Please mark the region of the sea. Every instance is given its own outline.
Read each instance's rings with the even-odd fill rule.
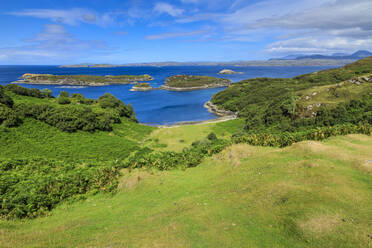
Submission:
[[[113,94],[127,104],[129,103],[133,106],[139,122],[151,125],[171,125],[179,122],[194,121],[202,121],[216,118],[216,116],[208,111],[203,105],[215,94],[225,89],[223,88],[205,89],[201,90],[178,92],[174,91],[158,90],[142,92],[134,91],[129,91],[133,85],[83,86],[39,85],[19,84],[28,88],[48,89],[52,90],[54,96],[58,96],[61,91],[66,91],[70,93],[81,93],[87,98],[97,99],[106,92]],[[155,79],[149,83],[154,87],[158,87],[164,84],[166,78],[170,76],[182,74],[187,75],[202,75],[218,77],[230,79],[234,83],[247,79],[261,77],[290,78],[299,75],[332,68],[331,66],[310,66],[302,67],[296,66],[288,67],[270,66],[244,67],[200,66],[178,66],[156,67],[124,67],[102,68],[59,68],[58,66],[26,65],[0,65],[0,84],[5,85],[17,80],[25,73],[67,75],[136,75],[149,74]],[[242,74],[225,75],[219,75],[218,72],[223,69],[231,69],[238,72],[242,72]]]

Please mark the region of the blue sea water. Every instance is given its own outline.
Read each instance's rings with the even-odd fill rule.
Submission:
[[[48,88],[52,90],[54,96],[58,95],[60,91],[64,90],[70,93],[81,93],[86,97],[95,99],[107,92],[111,93],[126,103],[132,104],[140,122],[153,125],[164,124],[172,124],[185,121],[201,121],[216,118],[216,116],[206,110],[203,106],[205,102],[211,99],[212,95],[224,89],[225,88],[208,89],[193,91],[177,92],[162,90],[143,92],[133,92],[129,91],[133,85],[115,85],[84,87],[41,85],[34,85],[20,84],[25,87],[42,89]],[[0,84],[4,85],[16,80],[25,73],[32,73],[64,75],[124,75],[122,74],[133,75],[149,74],[155,78],[150,83],[154,88],[162,85],[167,77],[180,74],[195,75],[204,75],[227,78],[235,82],[250,78],[263,77],[271,77],[290,78],[298,75],[331,68],[326,66],[290,67],[227,67],[236,71],[243,72],[243,74],[225,75],[218,75],[217,73],[226,67],[216,66],[184,66],[162,67],[127,67],[105,68],[60,68],[57,66],[5,66],[0,66]]]

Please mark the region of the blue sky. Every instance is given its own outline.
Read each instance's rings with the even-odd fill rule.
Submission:
[[[227,61],[264,59],[292,54],[306,54],[315,53],[328,54],[342,52],[348,53],[363,49],[372,50],[372,0],[199,0],[119,0],[92,0],[88,1],[76,0],[13,0],[1,2],[0,19],[1,38],[0,43],[0,64],[71,64],[88,62],[93,63],[121,63],[175,61]]]

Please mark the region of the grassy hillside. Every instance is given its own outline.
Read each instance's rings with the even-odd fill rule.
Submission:
[[[370,207],[372,203],[371,164],[372,137],[360,135],[352,135],[345,137],[335,137],[323,142],[301,142],[285,149],[253,147],[246,145],[235,145],[221,153],[205,161],[198,167],[184,171],[176,170],[163,172],[148,170],[125,171],[119,185],[119,192],[111,197],[99,194],[85,201],[60,206],[52,212],[51,216],[30,220],[0,221],[0,247],[271,247],[372,247],[370,219],[372,215]]]
[[[363,108],[371,104],[372,94],[372,78],[370,77],[372,70],[372,56],[340,68],[322,71],[304,75],[289,79],[282,79],[260,78],[246,80],[232,85],[212,97],[212,103],[224,109],[237,112],[240,117],[247,118],[245,129],[251,132],[264,132],[288,131],[292,132],[308,128],[319,127],[336,124],[333,119],[342,120],[341,123],[350,123],[355,124],[366,121],[372,124],[372,119],[367,116],[371,115],[369,107]],[[329,112],[334,112],[340,115],[330,117]],[[357,118],[350,118],[354,116]]]

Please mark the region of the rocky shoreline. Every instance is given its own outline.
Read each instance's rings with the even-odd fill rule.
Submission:
[[[236,118],[238,114],[234,112],[227,110],[222,109],[215,105],[210,102],[212,101],[209,101],[204,104],[204,107],[208,109],[208,111],[216,115],[221,117],[225,117],[229,116],[234,117]]]
[[[175,87],[164,85],[160,86],[159,89],[167,90],[172,91],[185,91],[200,90],[204,89],[217,88],[226,87],[230,84],[211,84],[213,85],[208,85],[192,87]]]

